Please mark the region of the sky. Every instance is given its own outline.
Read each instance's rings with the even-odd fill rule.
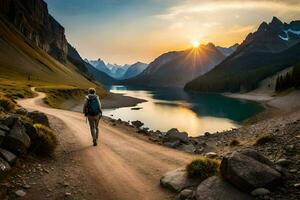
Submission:
[[[243,0],[239,1],[231,0],[44,0],[47,2],[49,11],[65,28],[68,41],[76,48],[83,58],[94,59],[100,58],[106,62],[121,64],[131,64],[139,61],[149,63],[163,53],[175,50],[183,50],[191,47],[193,41],[199,41],[201,45],[212,41],[214,44],[227,47],[237,43],[241,43],[248,33],[254,32],[263,21],[270,22],[275,15],[284,22],[289,22],[293,20],[300,20],[300,0]]]

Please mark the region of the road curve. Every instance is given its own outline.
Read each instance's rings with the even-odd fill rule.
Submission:
[[[130,134],[126,134],[126,132],[102,122],[100,124],[100,144],[96,147],[91,147],[91,137],[84,117],[81,113],[57,109],[46,107],[42,105],[42,100],[46,94],[37,92],[38,96],[34,98],[21,100],[17,103],[26,108],[32,110],[37,110],[56,117],[62,120],[66,125],[70,131],[79,143],[80,148],[85,149],[79,154],[86,167],[81,170],[86,170],[90,176],[94,186],[99,192],[97,199],[114,200],[153,200],[166,199],[171,195],[165,190],[159,186],[159,180],[162,174],[168,171],[182,166],[192,160],[193,156],[189,154],[144,141],[135,137]]]

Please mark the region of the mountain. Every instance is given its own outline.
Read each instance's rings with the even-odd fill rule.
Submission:
[[[210,43],[206,45],[202,45],[198,48],[189,49],[184,51],[176,51],[170,52],[163,54],[150,63],[146,69],[142,73],[136,77],[123,81],[124,84],[131,85],[153,86],[156,87],[182,87],[189,81],[190,81],[196,77],[204,74],[211,70],[215,66],[225,59],[225,55],[224,55],[216,48],[214,44]]]
[[[99,58],[98,60],[92,60],[84,59],[86,60],[84,61],[88,63],[98,70],[103,72],[107,74],[110,74],[111,72],[109,68],[108,68],[104,62],[104,61]]]
[[[249,34],[236,51],[207,74],[203,75],[188,83],[185,87],[186,90],[217,92],[231,92],[248,91],[256,88],[259,82],[281,70],[294,65],[300,62],[300,21],[293,21],[289,24],[281,22],[278,18],[274,17],[270,23],[263,22],[259,27],[256,32]]]
[[[33,84],[44,85],[68,85],[74,87],[81,88],[96,87],[101,90],[101,94],[107,93],[100,86],[91,81],[87,73],[87,69],[76,60],[71,58],[76,57],[66,39],[64,27],[57,22],[48,12],[47,4],[42,0],[0,0],[0,7],[0,75],[2,79],[7,80],[21,81],[23,83],[30,80]]]
[[[122,77],[122,79],[128,79],[136,76],[143,72],[147,67],[149,65],[141,62],[138,62],[134,64],[129,67],[126,72]]]
[[[124,65],[112,64],[108,63],[107,66],[107,67],[110,71],[109,75],[117,79],[122,79],[122,78],[130,66],[131,65],[126,64]]]
[[[217,49],[222,52],[225,56],[228,56],[235,52],[237,48],[237,47],[240,45],[236,43],[236,44],[233,45],[227,48],[225,47],[217,46]]]
[[[86,59],[84,60],[82,59],[80,55],[75,48],[68,44],[68,59],[72,62],[78,66],[80,66],[80,68],[84,70],[85,74],[87,74],[89,78],[90,78],[97,81],[102,84],[107,85],[115,84],[117,81],[117,80],[111,77],[104,72],[95,67],[90,64],[91,61],[87,62],[86,63]],[[94,62],[97,64],[99,60],[101,64],[101,60],[99,58],[98,61]],[[100,64],[99,64],[96,66],[100,66]]]

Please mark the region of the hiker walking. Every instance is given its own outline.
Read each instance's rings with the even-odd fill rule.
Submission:
[[[88,88],[88,95],[87,95],[84,103],[83,112],[87,118],[89,123],[91,133],[93,140],[93,145],[97,147],[97,143],[99,131],[98,127],[101,116],[102,118],[101,104],[99,98],[96,94],[96,90],[94,88],[90,88],[89,90]]]

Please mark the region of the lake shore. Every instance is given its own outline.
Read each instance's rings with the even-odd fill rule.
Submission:
[[[300,109],[300,100],[299,102],[300,96],[300,91],[298,90],[293,90],[280,94],[280,93],[276,95],[271,93],[259,93],[255,92],[243,93],[223,93],[223,95],[228,97],[247,100],[255,101],[263,104],[270,108],[276,108],[281,110],[285,112],[289,112]]]
[[[132,107],[137,105],[140,103],[146,102],[146,100],[133,97],[127,96],[122,94],[110,93],[110,95],[104,99],[102,100],[101,101],[103,110],[104,109],[113,109],[125,107]]]

